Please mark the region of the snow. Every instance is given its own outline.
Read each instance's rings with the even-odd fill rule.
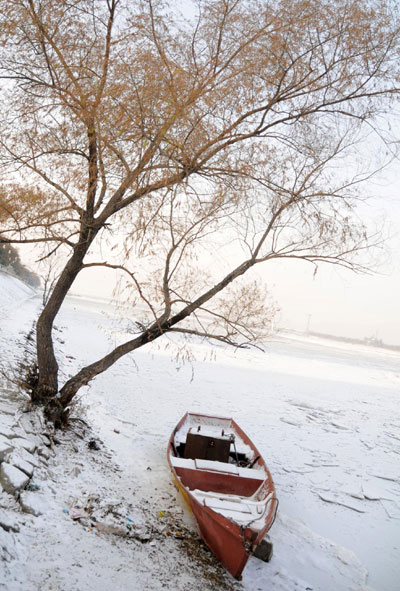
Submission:
[[[14,518],[9,513],[2,509],[0,509],[0,527],[1,527],[6,531],[13,531],[17,532],[19,531],[19,527]]]
[[[29,491],[22,491],[20,497],[20,501],[21,507],[24,512],[32,514],[36,516],[40,515],[46,512],[46,499],[38,493]]]
[[[14,466],[6,462],[2,462],[0,466],[0,483],[5,491],[12,494],[16,493],[27,485],[29,481],[29,477],[23,472]]]
[[[17,437],[13,439],[13,445],[15,445],[20,448],[24,449],[30,453],[32,454],[35,451],[37,446],[31,441],[29,441],[26,439],[22,437],[21,438]]]
[[[36,293],[34,289],[12,275],[7,273],[3,270],[0,269],[1,280],[0,283],[0,300],[2,304],[1,309],[0,316],[6,317],[9,309],[22,302],[27,298],[35,297]]]
[[[2,437],[0,437],[0,461],[2,461],[7,455],[11,450],[12,452],[12,447],[7,440],[6,440]]]
[[[0,496],[0,590],[13,591],[32,589],[64,591],[155,590],[168,589],[260,591],[397,591],[400,578],[400,417],[398,406],[400,379],[400,356],[397,352],[285,335],[267,343],[267,351],[236,351],[220,346],[213,348],[199,340],[192,345],[193,360],[183,363],[176,358],[186,345],[176,337],[158,341],[119,361],[80,395],[79,405],[91,427],[73,420],[70,432],[57,434],[59,444],[41,445],[34,456],[33,490],[28,491],[31,502],[40,501],[41,515],[22,513],[18,500],[4,491]],[[239,583],[226,574],[195,535],[195,525],[180,494],[173,487],[166,458],[167,442],[174,427],[186,411],[232,417],[250,437],[265,459],[273,477],[279,501],[278,518],[269,533],[275,552],[269,564],[251,557]],[[79,298],[69,298],[57,322],[56,345],[63,374],[68,376],[82,363],[91,362],[125,337],[126,320],[117,317],[112,308]],[[9,363],[24,352],[23,334],[29,331],[40,303],[29,288],[7,275],[0,274],[0,344],[3,362]],[[18,411],[27,401],[17,393],[14,401],[8,394],[17,388],[4,380],[0,400],[2,442],[9,446],[18,437],[32,442],[29,414]],[[27,461],[28,451],[20,449],[17,456]]]

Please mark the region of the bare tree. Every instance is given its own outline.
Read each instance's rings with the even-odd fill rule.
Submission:
[[[395,2],[339,0],[199,0],[189,21],[170,11],[161,0],[0,0],[2,103],[0,147],[3,182],[0,198],[1,242],[44,244],[66,262],[36,325],[38,378],[32,401],[46,404],[49,417],[59,423],[77,391],[122,356],[171,331],[198,335],[240,346],[257,341],[269,325],[271,313],[266,309],[263,289],[255,283],[245,284],[243,276],[260,263],[287,257],[318,263],[327,262],[358,270],[363,267],[356,255],[374,242],[356,215],[357,185],[372,173],[354,158],[351,167],[346,163],[360,141],[379,131],[379,122],[399,93],[399,21]],[[137,324],[137,334],[60,385],[52,334],[54,319],[79,272],[98,265],[120,270],[132,290],[132,305],[139,300],[148,312]],[[231,266],[218,277],[210,269],[209,247],[225,252]],[[99,243],[122,256],[99,257]]]

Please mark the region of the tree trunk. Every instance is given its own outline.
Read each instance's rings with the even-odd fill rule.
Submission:
[[[86,232],[81,234],[81,240],[75,249],[72,256],[64,268],[56,284],[53,291],[38,320],[36,330],[37,362],[39,375],[37,384],[34,387],[32,393],[32,402],[39,404],[47,404],[50,400],[54,399],[58,392],[58,364],[55,355],[53,343],[52,332],[54,320],[75,279],[82,268],[83,264],[83,260],[97,232]]]
[[[47,304],[43,310],[38,320],[36,328],[37,362],[39,373],[39,378],[37,383],[32,392],[32,402],[39,404],[44,403],[52,397],[56,395],[58,391],[58,365],[55,356],[52,338],[52,331],[53,321],[56,314],[53,310],[49,309]]]

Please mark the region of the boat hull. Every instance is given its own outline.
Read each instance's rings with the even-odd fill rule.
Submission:
[[[209,548],[228,571],[236,578],[240,578],[243,570],[251,554],[251,546],[247,541],[248,549],[246,550],[245,542],[239,527],[228,520],[209,509],[203,507],[197,502],[192,500],[191,506],[198,525],[200,535]]]

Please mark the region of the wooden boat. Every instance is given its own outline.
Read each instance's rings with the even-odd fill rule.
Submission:
[[[196,519],[201,537],[224,566],[235,578],[239,578],[250,556],[255,553],[274,521],[278,503],[272,478],[263,458],[248,437],[232,419],[190,413],[186,413],[177,425],[170,438],[167,455],[171,470],[179,488],[185,497]]]

